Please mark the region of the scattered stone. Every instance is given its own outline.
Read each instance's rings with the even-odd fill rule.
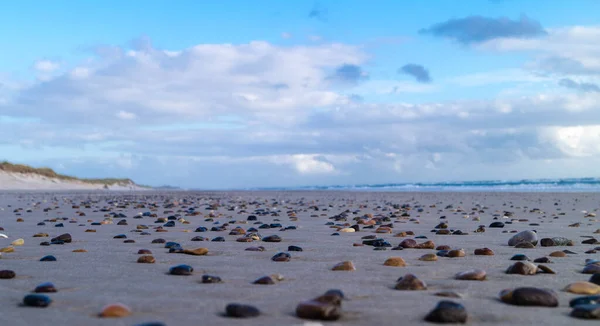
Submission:
[[[547,257],[541,257],[536,259],[532,262],[537,263],[551,263],[551,260]]]
[[[425,320],[426,321],[434,323],[466,323],[468,316],[467,312],[463,305],[450,301],[440,301],[433,310],[426,315]]]
[[[454,250],[450,250],[446,256],[452,258],[465,257],[466,254],[464,250],[462,249],[456,249]]]
[[[537,234],[535,232],[527,230],[528,231],[523,231],[516,234],[512,237],[509,239],[508,244],[510,246],[516,246],[517,244],[525,242],[530,243],[534,246],[537,244],[538,240]]]
[[[208,249],[206,248],[198,248],[194,249],[184,249],[183,252],[184,254],[191,255],[200,256],[205,255],[208,253]]]
[[[24,239],[20,238],[18,239],[17,239],[11,242],[11,245],[14,246],[23,246],[24,244]]]
[[[571,300],[570,299],[569,306],[571,307],[575,307],[575,306],[584,304],[586,305],[591,304],[595,305],[596,304],[600,304],[600,295],[595,295],[591,296],[587,296],[575,298]]]
[[[487,248],[478,248],[480,249],[475,249],[474,254],[475,255],[480,255],[493,256],[494,254],[494,253],[491,249]]]
[[[389,257],[384,263],[385,266],[401,267],[405,267],[406,266],[406,262],[400,257]]]
[[[437,261],[438,259],[436,254],[424,254],[426,255],[422,255],[419,259],[421,261]]]
[[[563,237],[555,237],[551,238],[544,238],[540,240],[540,244],[542,247],[563,246],[572,246],[574,245],[573,241]]]
[[[24,305],[30,307],[37,307],[44,308],[49,306],[52,302],[51,298],[46,295],[40,294],[29,294],[24,297],[23,302]]]
[[[600,285],[595,284],[590,282],[583,282],[579,281],[581,282],[575,282],[568,285],[564,290],[571,293],[578,294],[594,295],[600,293]]]
[[[105,318],[120,318],[128,316],[132,313],[130,308],[124,305],[119,303],[114,303],[116,304],[111,304],[104,307],[100,313],[99,316]]]
[[[536,265],[526,261],[518,261],[512,265],[506,270],[506,274],[511,274],[530,275],[534,275],[538,272],[538,268]]]
[[[523,254],[517,254],[513,256],[512,256],[510,260],[517,261],[530,261],[530,258]]]
[[[574,307],[570,314],[573,317],[583,319],[600,319],[600,304],[581,304],[583,305],[578,305]]]
[[[523,287],[512,290],[503,290],[500,294],[501,301],[510,304],[520,306],[533,306],[556,307],[559,305],[558,298],[555,292],[551,290],[549,290],[531,287]]]
[[[566,253],[565,253],[562,251],[555,251],[551,253],[548,255],[551,257],[566,257]]]
[[[140,256],[137,261],[137,263],[145,263],[152,264],[156,261],[154,257],[150,255],[143,255],[145,256]]]
[[[52,255],[48,255],[43,257],[39,260],[42,261],[57,261],[56,257],[55,257]]]
[[[436,292],[434,295],[442,297],[455,298],[460,298],[464,297],[460,294],[452,291],[442,291],[440,292]]]
[[[273,235],[269,236],[262,238],[262,241],[267,242],[280,242],[283,240],[277,235]]]
[[[270,285],[275,284],[275,280],[270,276],[263,276],[253,282],[253,284]]]
[[[313,320],[333,321],[339,319],[341,316],[341,301],[345,298],[342,292],[338,290],[329,290],[323,295],[311,300],[301,302],[296,308],[296,314],[299,318]]]
[[[407,274],[398,279],[396,284],[394,288],[397,290],[426,290],[427,288],[426,283],[417,278],[415,275],[411,274]]]
[[[272,261],[279,262],[287,262],[291,260],[291,255],[287,253],[282,252],[275,254],[271,259]]]
[[[236,318],[247,318],[256,317],[260,315],[260,311],[256,307],[249,305],[239,304],[235,303],[231,303],[226,306],[225,311],[226,316]]]
[[[185,276],[192,275],[194,269],[190,266],[188,265],[183,264],[175,266],[174,266],[170,268],[169,273],[169,274],[174,275],[180,275]]]
[[[10,270],[0,270],[0,279],[11,279],[15,277],[16,275],[16,273],[14,271]]]
[[[335,265],[332,269],[334,271],[355,271],[356,269],[352,261],[345,261]]]
[[[49,282],[45,282],[37,286],[33,291],[33,292],[38,293],[53,293],[57,292],[57,290],[53,283]]]
[[[484,270],[478,269],[471,269],[473,270],[469,270],[462,272],[461,272],[455,275],[455,279],[460,280],[473,280],[482,281],[486,279],[486,273]]]

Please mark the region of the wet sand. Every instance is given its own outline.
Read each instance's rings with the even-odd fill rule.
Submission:
[[[582,244],[583,236],[593,236],[600,223],[581,211],[594,212],[600,208],[600,193],[433,193],[313,192],[174,192],[168,193],[0,192],[0,225],[9,239],[0,239],[0,247],[7,247],[14,239],[23,238],[26,244],[15,247],[15,252],[2,254],[0,269],[16,271],[16,279],[0,279],[0,325],[134,325],[145,322],[158,321],[168,325],[365,325],[428,324],[422,319],[442,299],[433,293],[452,290],[463,295],[463,299],[450,299],[464,305],[469,315],[469,324],[519,325],[530,324],[562,325],[591,323],[570,317],[569,300],[579,296],[561,290],[571,282],[588,280],[590,275],[580,273],[586,258],[599,259],[600,255],[583,253],[600,245]],[[365,236],[376,235],[396,246],[407,237],[393,237],[399,231],[411,231],[441,245],[464,249],[467,257],[457,258],[440,257],[436,262],[419,261],[419,257],[437,250],[413,249],[376,251],[372,246],[352,246]],[[334,322],[304,321],[293,314],[297,303],[319,296],[328,289],[341,289],[349,300],[343,302],[341,319]],[[297,230],[259,229],[262,237],[277,234],[284,240],[278,244],[258,241],[249,243],[235,242],[239,235],[228,235],[236,225],[246,229],[260,225],[231,223],[225,231],[193,232],[199,226],[211,227],[233,221],[244,221],[259,208],[277,212],[279,216],[256,216],[259,222],[296,226]],[[328,219],[349,209],[348,226],[356,223],[351,219],[368,214],[386,216],[399,211],[394,206],[409,204],[408,216],[391,218],[392,234],[376,234],[373,228],[332,236],[337,231],[326,222],[347,223]],[[497,298],[501,290],[522,286],[549,288],[558,292],[559,308],[523,307],[505,304]],[[508,259],[520,252],[534,259],[564,248],[575,252],[546,264],[557,273],[526,276],[505,274],[506,268],[514,262]],[[541,247],[520,250],[506,245],[512,231],[536,230],[540,238],[560,236],[575,241],[573,247]],[[59,292],[48,294],[54,302],[47,308],[19,307],[24,297],[42,282],[54,282]],[[261,316],[247,319],[222,317],[226,304],[233,302],[252,304],[261,310]],[[150,244],[156,238],[179,242],[184,248],[208,247],[209,255],[201,256],[168,253],[163,244]],[[426,291],[401,291],[393,289],[397,278],[411,272],[428,284]],[[117,319],[104,319],[96,317],[104,305],[118,302],[129,306],[133,312],[130,316]],[[136,214],[151,211],[160,217],[179,214],[191,224],[176,222],[175,227],[163,227],[169,232],[156,232],[151,228],[163,225],[153,217],[133,218]],[[486,281],[454,280],[454,274],[473,268],[487,271]],[[87,221],[101,222],[109,212],[98,211],[104,207],[112,207],[111,212],[126,214],[128,225],[116,225],[122,218],[115,217],[112,224],[93,226]],[[444,215],[450,229],[464,231],[469,235],[437,235],[431,232],[441,219]],[[290,262],[272,262],[271,257],[279,252],[286,252],[289,245],[301,246],[304,252],[291,252]],[[65,233],[71,234],[74,242],[61,245],[40,246],[40,242]],[[190,264],[195,270],[192,276],[167,275],[169,268],[178,264]],[[282,274],[285,279],[273,285],[256,285],[250,283],[263,275]],[[156,264],[136,264],[139,249],[150,249],[156,259]],[[334,265],[345,260],[353,260],[357,271],[330,271]],[[384,267],[383,262],[391,256],[403,257],[407,267]],[[225,282],[218,284],[200,284],[202,274],[218,275]],[[190,241],[194,236],[225,237],[225,242]],[[493,249],[495,256],[474,256],[473,250],[485,247]],[[148,225],[151,235],[129,232],[141,224]],[[489,228],[489,223],[514,221],[503,228]],[[37,226],[40,221],[62,217],[70,219]],[[112,239],[119,234],[125,234],[136,243],[124,243],[122,239]],[[194,207],[202,215],[184,216],[188,207]],[[44,255],[55,255],[57,262],[39,262]],[[250,246],[265,246],[265,252],[244,251]],[[287,211],[296,211],[297,221],[290,221]],[[49,233],[49,238],[32,238],[38,232]],[[474,233],[479,225],[486,225],[485,233]],[[504,218],[504,211],[514,212],[512,217]],[[211,211],[209,205],[219,203],[218,209]],[[179,203],[171,208],[165,208],[165,203]],[[214,221],[204,221],[212,211]],[[157,203],[156,210],[150,210],[149,203]],[[84,253],[74,253],[74,249],[86,249]],[[95,229],[97,233],[86,233],[85,229]],[[579,228],[568,226],[580,222]],[[118,209],[116,202],[127,207]],[[65,227],[54,227],[61,221]],[[135,206],[145,202],[146,208]],[[24,208],[17,216],[16,208]]]

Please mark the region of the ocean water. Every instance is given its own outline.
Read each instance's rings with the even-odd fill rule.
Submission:
[[[344,185],[316,186],[294,187],[266,188],[252,189],[255,190],[329,190],[352,191],[374,191],[425,192],[430,191],[435,192],[444,191],[455,192],[459,191],[470,192],[490,191],[509,192],[600,192],[600,178],[567,178],[565,179],[529,179],[508,181],[504,180],[475,181],[453,182],[425,183],[398,183],[376,184]]]

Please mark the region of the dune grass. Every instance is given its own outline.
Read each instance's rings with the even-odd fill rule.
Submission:
[[[25,174],[34,174],[49,178],[52,178],[67,181],[76,181],[93,184],[115,185],[116,184],[136,184],[131,179],[125,178],[79,178],[57,173],[50,168],[44,167],[36,168],[22,164],[14,164],[7,161],[0,162],[0,171]]]

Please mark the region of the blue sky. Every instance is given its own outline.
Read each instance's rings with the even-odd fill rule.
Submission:
[[[256,1],[249,1],[101,1],[12,1],[0,5],[0,35],[4,45],[0,60],[0,159],[52,167],[60,172],[86,177],[125,176],[144,184],[213,188],[393,182],[595,176],[600,158],[600,101],[600,27],[595,13],[600,10],[599,1],[519,1],[515,0],[465,1]]]

